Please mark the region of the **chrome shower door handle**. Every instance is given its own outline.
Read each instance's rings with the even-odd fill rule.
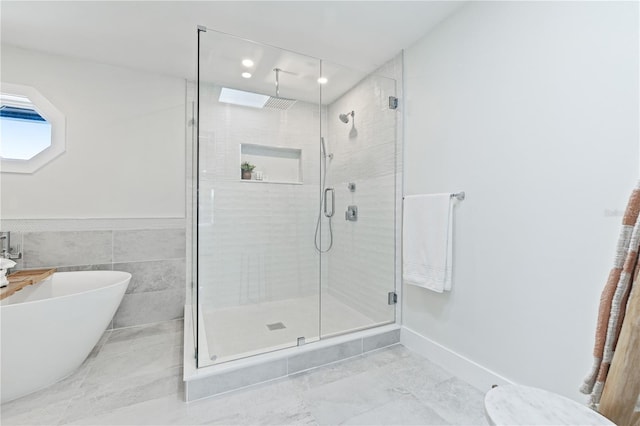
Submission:
[[[335,209],[335,192],[334,188],[325,188],[324,193],[324,215],[329,218],[330,218],[334,215]],[[331,209],[330,213],[328,210],[327,201],[327,194],[330,190],[331,192]]]

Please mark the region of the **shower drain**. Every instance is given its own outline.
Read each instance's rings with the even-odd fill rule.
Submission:
[[[278,323],[268,324],[266,325],[269,330],[271,331],[281,329],[283,329],[287,327],[281,322],[276,322]]]

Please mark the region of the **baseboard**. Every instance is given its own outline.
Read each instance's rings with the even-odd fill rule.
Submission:
[[[427,358],[441,367],[480,390],[484,392],[488,391],[492,385],[515,384],[512,380],[504,377],[493,371],[414,331],[404,326],[401,329],[400,343],[409,349]]]

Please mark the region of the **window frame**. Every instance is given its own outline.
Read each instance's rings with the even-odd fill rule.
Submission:
[[[0,91],[3,93],[23,96],[29,99],[33,105],[35,111],[51,124],[51,145],[31,158],[26,160],[22,159],[13,159],[0,157],[0,172],[5,173],[21,173],[30,174],[35,172],[62,154],[66,151],[66,122],[64,114],[36,89],[30,86],[1,82],[0,85]]]

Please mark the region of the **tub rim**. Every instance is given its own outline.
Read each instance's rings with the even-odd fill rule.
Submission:
[[[90,270],[86,271],[66,271],[56,272],[46,279],[38,283],[31,285],[38,285],[50,279],[53,280],[57,274],[61,274],[65,275],[68,274],[83,273],[91,275],[102,274],[106,274],[121,275],[123,278],[113,283],[95,288],[65,295],[55,296],[31,301],[27,301],[2,305],[0,305],[0,310],[3,310],[12,306],[17,306],[41,303],[52,300],[64,299],[67,298],[74,297],[80,294],[87,294],[120,285],[124,282],[132,278],[132,274],[124,271],[104,270]],[[13,295],[11,295],[4,300],[9,300]]]

